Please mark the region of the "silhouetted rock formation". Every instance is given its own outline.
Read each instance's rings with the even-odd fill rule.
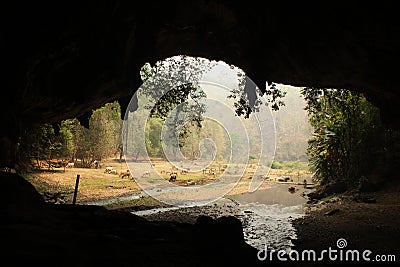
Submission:
[[[161,266],[222,266],[226,264],[233,266],[240,263],[249,266],[257,264],[256,250],[245,243],[240,221],[233,217],[220,218],[216,220],[209,218],[204,218],[194,225],[189,224],[166,222],[150,222],[140,217],[127,212],[111,211],[99,206],[73,205],[58,205],[46,203],[31,185],[19,175],[7,173],[0,173],[3,188],[10,188],[0,197],[2,205],[0,229],[2,233],[3,251],[3,260],[13,266]]]

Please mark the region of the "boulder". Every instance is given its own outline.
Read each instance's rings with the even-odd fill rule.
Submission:
[[[323,185],[319,187],[314,191],[306,195],[311,199],[317,199],[319,200],[328,196],[335,194],[339,194],[344,192],[348,189],[345,183],[341,181],[336,181],[338,182],[333,182]]]

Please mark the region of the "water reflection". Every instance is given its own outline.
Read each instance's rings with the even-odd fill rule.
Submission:
[[[304,196],[308,190],[297,184],[295,192],[289,192],[288,188],[294,185],[282,184],[277,184],[273,183],[267,189],[233,196],[232,199],[238,202],[243,212],[239,218],[242,222],[245,241],[252,246],[260,250],[267,246],[277,250],[282,249],[289,250],[293,245],[292,240],[297,238],[296,231],[292,224],[292,220],[304,216],[303,207],[307,200]]]
[[[233,199],[237,201],[242,204],[251,203],[257,203],[264,204],[268,205],[277,204],[285,206],[291,206],[302,205],[306,203],[307,199],[302,195],[308,192],[309,190],[300,185],[291,185],[285,184],[271,183],[266,190],[258,190],[254,192],[245,193],[233,196]],[[295,193],[289,193],[289,188],[293,186],[298,188]]]

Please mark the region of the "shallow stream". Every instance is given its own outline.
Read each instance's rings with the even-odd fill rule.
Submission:
[[[245,241],[252,246],[260,250],[265,248],[266,244],[269,248],[276,249],[290,249],[293,245],[292,240],[296,238],[296,231],[292,224],[291,220],[304,216],[303,208],[307,200],[303,195],[304,190],[298,186],[298,191],[291,193],[288,191],[289,185],[283,184],[271,184],[271,187],[267,189],[233,196],[232,199],[238,203],[243,215],[238,217],[242,222]]]
[[[198,216],[205,215],[215,218],[231,215],[236,217],[242,222],[244,238],[248,244],[260,250],[266,247],[277,250],[283,249],[288,250],[293,246],[292,240],[297,238],[295,229],[292,225],[292,220],[300,217],[304,215],[303,208],[307,200],[302,194],[306,191],[301,186],[297,186],[298,190],[291,194],[288,189],[290,185],[284,184],[271,184],[269,188],[249,193],[231,196],[228,198],[223,198],[213,203],[202,206],[198,206],[183,208],[159,208],[148,210],[133,212],[135,214],[144,217],[149,220],[175,221],[191,223],[195,222]]]

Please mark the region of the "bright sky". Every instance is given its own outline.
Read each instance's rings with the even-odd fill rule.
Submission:
[[[218,61],[216,66],[215,66],[208,72],[203,75],[203,80],[220,84],[227,87],[231,89],[236,88],[237,88],[238,84],[238,79],[237,74],[239,69],[235,67],[233,68],[232,69],[229,65],[222,61]]]

